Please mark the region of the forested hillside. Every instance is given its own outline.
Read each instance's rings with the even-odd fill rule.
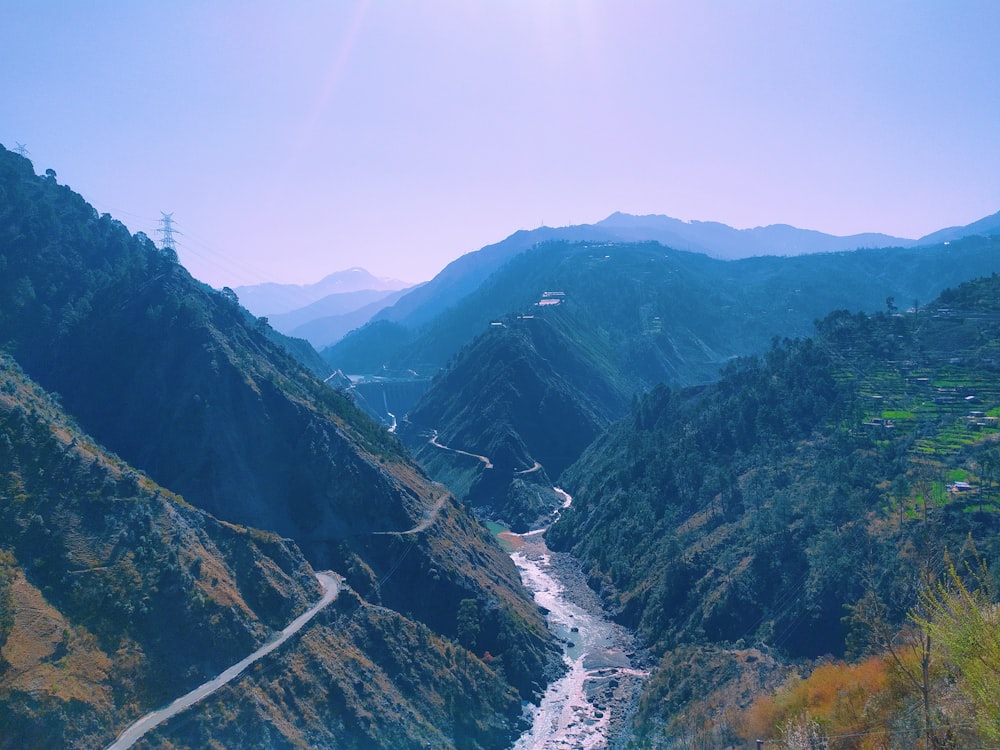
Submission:
[[[722,366],[733,357],[766,350],[773,336],[803,336],[812,332],[814,320],[839,307],[886,309],[887,296],[894,307],[918,305],[917,294],[940,291],[945,279],[996,269],[997,239],[974,237],[953,244],[915,250],[889,249],[788,258],[753,258],[729,263],[665,248],[657,244],[547,244],[518,255],[457,307],[426,326],[418,344],[406,348],[403,363],[434,362],[448,356],[450,346],[479,330],[478,338],[460,350],[409,415],[401,434],[431,473],[467,500],[519,527],[532,521],[546,504],[530,478],[515,474],[539,463],[553,481],[600,429],[626,413],[628,400],[660,383],[688,385],[715,381]],[[489,458],[495,469],[486,472],[481,463],[429,446],[426,436],[436,430],[443,445]],[[389,334],[379,344],[384,354],[395,339]],[[905,303],[886,292],[906,289]]]
[[[443,308],[436,308],[433,315],[380,320],[352,333],[322,354],[333,367],[351,373],[412,370],[431,375],[494,320],[525,311],[547,291],[564,291],[591,312],[599,328],[593,333],[610,335],[616,343],[627,342],[629,363],[648,384],[665,381],[683,385],[715,379],[720,365],[734,355],[763,352],[772,336],[793,337],[811,334],[813,322],[835,309],[874,311],[884,309],[886,297],[893,297],[902,310],[934,298],[945,288],[997,270],[997,239],[979,236],[914,248],[891,247],[790,257],[764,256],[725,261],[648,242],[609,242],[583,235],[578,242],[544,242],[524,249]],[[418,290],[423,295],[438,287],[433,281]]]
[[[662,386],[635,401],[629,416],[597,440],[562,478],[575,501],[546,536],[552,548],[570,550],[582,560],[591,582],[623,622],[640,630],[662,660],[659,677],[652,680],[640,715],[645,735],[655,742],[662,721],[676,734],[698,732],[695,705],[727,681],[735,684],[768,654],[782,661],[863,653],[872,630],[847,609],[869,596],[881,601],[886,620],[899,626],[915,603],[928,565],[940,571],[945,548],[957,554],[971,538],[987,561],[999,560],[997,491],[1000,337],[1000,278],[995,276],[944,293],[936,303],[905,314],[892,310],[874,315],[834,313],[820,323],[816,338],[777,341],[763,357],[733,361],[715,385],[683,390]],[[697,690],[685,700],[677,694],[676,670],[695,653],[706,660]],[[716,729],[727,723],[716,713]]]
[[[972,236],[988,236],[997,234],[1000,218],[995,214],[963,227],[946,228],[918,240],[910,240],[874,233],[840,237],[784,225],[776,225],[739,230],[717,222],[683,221],[660,215],[637,216],[616,213],[595,224],[519,231],[500,242],[462,256],[451,263],[427,284],[404,295],[399,301],[376,316],[376,323],[325,353],[337,366],[349,372],[374,372],[373,367],[398,362],[421,339],[426,328],[435,326],[433,320],[459,304],[517,255],[540,245],[556,243],[586,243],[619,247],[632,244],[655,242],[667,247],[722,259],[746,259],[767,256],[772,258],[817,253],[838,254],[866,248],[907,248],[932,246]],[[907,290],[890,284],[874,292],[926,298],[936,295],[943,287]],[[379,345],[378,338],[387,329],[393,330],[395,341],[389,350]],[[418,358],[410,361],[409,367],[424,361]],[[962,277],[949,278],[948,283],[957,283]],[[890,280],[898,274],[890,274],[885,280]]]
[[[615,351],[602,341],[581,341],[577,330],[581,320],[564,305],[541,309],[527,317],[510,316],[461,352],[453,366],[436,378],[429,392],[420,400],[399,429],[401,435],[425,468],[467,501],[524,532],[550,513],[563,500],[551,490],[552,482],[612,420],[626,409],[634,384],[614,361]],[[485,469],[482,461],[440,446],[441,442],[488,457],[492,467]]]
[[[441,637],[455,636],[461,601],[476,602],[480,630],[474,655],[480,675],[468,690],[497,692],[496,679],[528,698],[538,690],[554,649],[539,612],[522,588],[512,563],[494,541],[456,506],[446,490],[428,480],[397,441],[340,395],[315,379],[269,339],[228,294],[216,292],[193,280],[171,255],[106,215],[101,216],[51,174],[36,177],[28,160],[0,150],[0,344],[44,389],[55,394],[86,432],[156,482],[224,521],[258,527],[293,539],[315,566],[339,571],[368,603],[408,614],[390,617],[424,633],[415,641],[428,647],[412,654],[415,669],[437,670],[437,655],[445,652]],[[468,718],[491,737],[511,735],[520,709],[504,687],[498,700],[481,696],[482,715]],[[361,741],[397,745],[368,726]],[[439,699],[429,694],[413,721],[434,723],[422,712]],[[382,656],[359,645],[363,656],[378,664]],[[451,686],[464,678],[459,673],[441,680]],[[491,667],[478,660],[488,651],[494,660]],[[342,720],[355,722],[354,703]],[[471,727],[470,743],[484,741]]]

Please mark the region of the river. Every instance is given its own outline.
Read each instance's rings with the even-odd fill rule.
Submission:
[[[579,567],[571,556],[552,552],[546,546],[542,529],[522,535],[504,534],[516,547],[512,555],[525,586],[533,592],[536,603],[548,612],[547,623],[550,630],[562,643],[568,672],[549,686],[538,707],[531,707],[532,727],[514,744],[514,750],[591,750],[614,747],[627,731],[642,682],[648,673],[636,667],[633,636],[627,630],[608,619],[602,612],[598,598],[587,586]]]

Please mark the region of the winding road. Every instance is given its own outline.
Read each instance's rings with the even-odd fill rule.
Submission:
[[[411,528],[403,531],[380,531],[370,532],[374,535],[392,535],[401,536],[417,534],[425,530],[436,521],[449,496],[443,492],[436,502],[426,512],[423,518],[418,524]]]
[[[483,463],[485,469],[492,469],[493,465],[488,457],[449,447],[438,442],[438,431],[434,430],[429,442],[436,447],[448,451],[478,459]]]
[[[332,572],[316,572],[324,593],[320,600],[260,648],[218,675],[175,700],[165,707],[148,713],[127,727],[106,750],[125,750],[133,746],[138,740],[161,724],[217,691],[240,675],[250,666],[278,648],[299,631],[323,609],[336,599],[341,589],[343,579]],[[409,530],[394,532],[371,532],[375,534],[408,535],[417,534],[427,529],[438,517],[448,498],[447,493],[442,493],[420,522]],[[493,468],[492,462],[486,457],[447,447],[437,442],[437,431],[435,430],[429,442],[439,448],[475,458],[481,461],[487,470]],[[541,469],[540,463],[522,473],[527,473]],[[390,431],[395,429],[395,417],[386,410],[394,423]]]
[[[246,668],[278,648],[296,633],[337,597],[341,590],[342,578],[330,572],[317,572],[316,575],[324,591],[322,598],[308,610],[294,620],[279,633],[260,648],[239,662],[230,667],[217,676],[177,699],[167,706],[147,714],[126,728],[106,750],[124,750],[130,747],[147,733],[162,723],[218,690],[241,674]]]
[[[106,750],[126,750],[159,725],[209,696],[241,675],[248,667],[277,649],[298,632],[323,609],[336,599],[341,590],[343,579],[332,572],[316,572],[317,577],[324,592],[319,601],[301,615],[296,618],[264,645],[243,659],[163,708],[148,713],[127,727]],[[372,532],[378,534],[410,535],[424,531],[436,520],[448,497],[444,492],[429,509],[421,522],[412,528],[401,532]],[[439,448],[475,458],[481,461],[487,469],[494,467],[487,457],[451,448],[437,442],[437,430],[428,441]],[[573,499],[559,487],[553,489],[564,498],[562,508],[568,507]],[[537,461],[532,468],[515,473],[523,474],[535,472],[542,468]],[[527,538],[542,535],[544,528],[520,536]],[[516,747],[525,747],[525,739],[531,736],[529,732]],[[546,588],[535,585],[530,587],[535,590],[537,598],[539,588]],[[524,562],[519,561],[519,566],[525,574]]]

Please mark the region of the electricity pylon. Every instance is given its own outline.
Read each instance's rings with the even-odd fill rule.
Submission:
[[[165,250],[170,250],[176,252],[176,245],[175,245],[172,213],[165,213],[161,211],[160,227],[158,231],[161,236],[161,248]]]

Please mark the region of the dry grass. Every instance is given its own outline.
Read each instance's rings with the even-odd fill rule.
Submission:
[[[10,667],[3,686],[6,691],[22,691],[37,697],[55,698],[63,701],[78,700],[92,705],[101,711],[109,711],[112,705],[109,675],[112,665],[111,659],[99,649],[93,637],[72,627],[59,612],[46,602],[41,592],[18,573],[14,579],[12,589],[14,601],[15,619],[9,638],[3,649],[3,655]]]

